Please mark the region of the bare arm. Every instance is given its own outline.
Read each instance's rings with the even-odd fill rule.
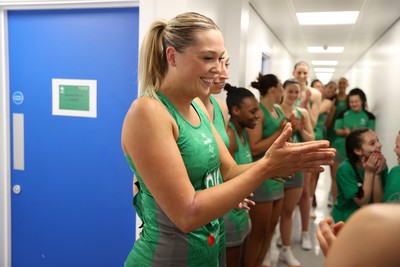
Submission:
[[[321,103],[322,99],[322,95],[321,95],[320,91],[314,88],[309,87],[309,89],[311,92],[311,102],[312,104],[309,110],[312,128],[313,129],[314,129],[317,123],[320,110]]]
[[[222,184],[196,192],[191,184],[182,158],[176,142],[178,128],[175,122],[163,105],[157,101],[145,96],[134,102],[125,119],[122,134],[122,145],[125,153],[130,156],[147,187],[161,208],[178,228],[185,232],[189,232],[200,227],[221,216],[234,208],[264,181],[269,178],[277,176],[287,176],[293,173],[305,171],[323,171],[320,165],[331,164],[334,156],[334,150],[327,148],[329,143],[325,141],[296,144],[287,143],[292,131],[289,123],[282,134],[271,147],[265,157],[256,162],[253,166],[234,178]],[[223,175],[232,175],[238,170],[234,161],[220,138],[216,134],[216,138],[220,151],[221,171]]]
[[[249,139],[249,145],[251,150],[252,156],[257,156],[261,154],[266,152],[267,150],[278,137],[281,133],[283,128],[284,128],[285,123],[284,119],[281,123],[281,126],[278,131],[277,131],[270,136],[264,139],[262,138],[262,134],[263,128],[262,130],[264,119],[264,114],[260,111],[262,115],[261,116],[257,123],[256,127],[253,129],[249,129],[247,130]]]
[[[303,129],[300,132],[301,136],[304,141],[310,141],[315,140],[315,138],[313,128],[311,124],[311,119],[309,113],[306,109],[300,108],[299,109],[302,115],[302,118],[304,125]]]

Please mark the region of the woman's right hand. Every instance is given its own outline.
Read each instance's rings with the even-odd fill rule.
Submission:
[[[374,173],[374,175],[377,171],[379,166],[380,166],[381,162],[380,156],[378,152],[374,152],[369,156],[368,160],[366,157],[362,157],[361,162],[362,160],[362,165],[366,173],[367,172]]]
[[[333,220],[330,216],[319,223],[319,227],[317,229],[317,238],[320,244],[321,249],[326,258],[326,255],[327,257],[329,251],[333,244],[336,240],[339,232],[345,224],[344,222],[339,222],[335,224],[333,224]]]
[[[287,142],[292,134],[292,128],[290,123],[287,123],[281,134],[267,151],[264,158],[267,162],[268,170],[268,177],[280,176],[281,177],[289,176],[301,172],[321,172],[325,169],[320,165],[328,165],[333,164],[333,159],[337,150],[329,147],[329,141],[314,141],[298,143],[291,143]]]

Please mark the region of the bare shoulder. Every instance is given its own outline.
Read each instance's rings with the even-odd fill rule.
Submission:
[[[156,132],[158,128],[159,130],[169,128],[177,132],[177,127],[175,122],[170,114],[164,105],[159,101],[155,99],[145,96],[143,96],[135,100],[130,107],[126,115],[123,123],[121,140],[124,151],[126,152],[126,146],[132,145],[132,140],[137,140],[142,136],[144,132],[148,132],[149,135],[152,132]]]
[[[204,104],[201,100],[200,98],[195,98],[193,101],[202,109],[204,113],[211,122],[211,119],[208,113],[207,109]]]

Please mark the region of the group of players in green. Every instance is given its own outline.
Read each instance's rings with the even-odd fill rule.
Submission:
[[[139,69],[144,96],[134,102],[125,119],[122,136],[122,146],[128,162],[134,172],[138,187],[134,202],[136,210],[143,223],[143,230],[126,261],[124,266],[270,266],[268,252],[276,225],[280,219],[280,259],[290,266],[301,266],[290,249],[293,210],[299,203],[302,220],[302,249],[311,249],[308,227],[311,201],[322,165],[332,165],[332,194],[335,201],[332,213],[335,221],[344,221],[361,206],[372,202],[397,201],[400,190],[399,168],[395,166],[389,174],[385,159],[381,152],[381,144],[375,132],[375,116],[366,109],[366,96],[361,89],[355,88],[346,95],[347,79],[340,78],[338,94],[334,81],[324,86],[317,80],[308,86],[309,67],[305,61],[296,63],[292,78],[283,82],[274,74],[261,75],[250,85],[260,93],[260,101],[249,89],[232,86],[226,82],[229,76],[229,59],[220,31],[213,21],[199,14],[190,12],[179,15],[167,23],[160,21],[154,23],[142,45]],[[220,93],[224,88],[227,92],[226,103],[212,95]],[[397,137],[395,152],[400,159],[400,137]],[[312,140],[329,140],[337,152],[328,148],[329,142]]]

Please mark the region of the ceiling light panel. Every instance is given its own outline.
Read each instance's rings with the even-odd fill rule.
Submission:
[[[338,65],[338,61],[332,60],[313,60],[311,61],[312,65],[317,66],[334,66]]]
[[[344,49],[344,47],[340,46],[315,46],[311,47],[307,47],[308,52],[311,53],[342,53]]]
[[[341,11],[339,12],[310,12],[296,13],[297,18],[300,25],[333,25],[348,24],[352,24],[356,23],[360,11]]]
[[[318,73],[316,72],[326,73],[335,72],[335,68],[314,68],[314,72]]]

